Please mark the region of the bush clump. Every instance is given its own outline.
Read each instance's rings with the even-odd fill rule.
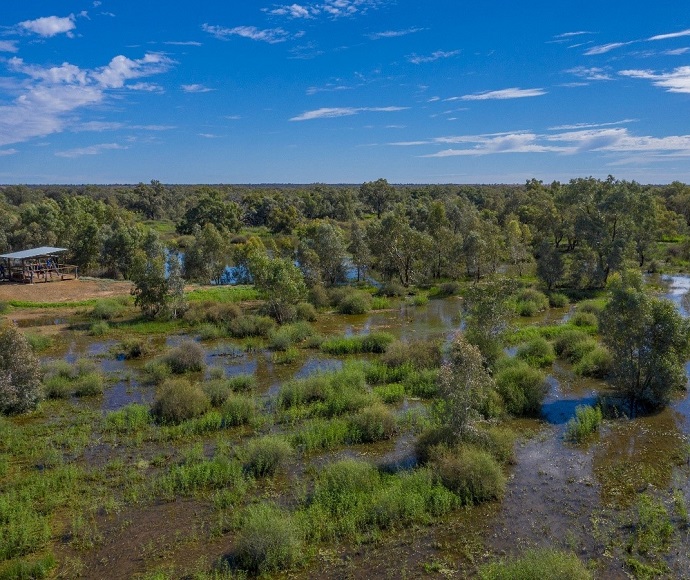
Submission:
[[[384,332],[375,332],[370,334],[339,337],[324,340],[321,344],[321,350],[330,354],[340,355],[349,354],[372,353],[383,353],[394,340],[393,336]]]
[[[452,449],[439,450],[437,456],[432,462],[434,470],[438,475],[443,485],[458,496],[463,505],[475,505],[488,501],[502,498],[505,492],[506,478],[499,464],[490,453],[470,445],[462,445]]]
[[[208,301],[202,302],[192,302],[184,314],[184,320],[193,325],[204,323],[227,326],[231,321],[239,317],[242,313],[241,309],[237,304],[231,303],[223,303]]]
[[[229,323],[228,328],[231,335],[236,338],[241,338],[267,336],[275,326],[275,321],[271,318],[266,316],[252,315],[244,315],[234,319]]]
[[[596,378],[606,378],[611,371],[613,361],[610,352],[603,346],[597,345],[587,352],[574,367],[575,372],[580,375]]]
[[[300,322],[286,324],[274,330],[269,333],[269,347],[274,350],[284,351],[295,344],[301,343],[305,341],[314,334],[313,329],[309,323],[302,321]]]
[[[256,401],[253,397],[235,393],[228,395],[222,404],[221,409],[224,424],[228,426],[237,426],[249,424],[253,421],[257,413],[257,406]]]
[[[564,294],[560,293],[551,293],[548,297],[549,301],[549,305],[554,308],[564,308],[569,305],[569,301],[568,297]]]
[[[354,440],[363,443],[370,443],[391,438],[395,434],[396,428],[396,421],[394,413],[384,405],[378,404],[363,409],[351,419],[351,426]]]
[[[597,328],[598,323],[598,319],[596,314],[589,312],[578,310],[572,317],[569,322],[574,326],[581,327],[586,327]]]
[[[486,564],[479,568],[479,579],[485,580],[592,580],[592,575],[581,561],[572,553],[551,548],[540,548],[542,549],[529,550],[521,556],[511,560]]]
[[[114,299],[101,299],[97,301],[89,315],[91,319],[98,320],[109,321],[121,315],[125,309],[122,303]]]
[[[288,512],[273,504],[265,503],[259,503],[248,506],[243,514],[236,542],[236,555],[239,565],[244,569],[257,574],[262,574],[287,569],[296,565],[301,561],[304,553],[302,538],[298,524]]]
[[[270,476],[274,474],[287,463],[293,454],[293,450],[290,444],[282,437],[274,435],[268,435],[256,439],[252,439],[247,445],[244,451],[245,459],[245,469],[250,473],[256,477]]]
[[[296,305],[295,314],[297,320],[300,321],[314,322],[317,318],[317,314],[315,306],[312,304],[307,302],[303,302]]]
[[[162,424],[178,424],[186,420],[202,415],[209,407],[209,400],[197,383],[193,384],[185,379],[169,379],[162,386],[152,406],[152,413]]]
[[[34,409],[41,398],[41,374],[38,360],[25,337],[15,326],[8,324],[0,324],[0,413],[7,414],[22,413]]]
[[[594,349],[597,345],[596,340],[583,331],[574,328],[567,330],[557,337],[554,344],[554,348],[557,355],[573,363],[579,362],[585,354]]]
[[[516,296],[515,305],[516,312],[521,316],[533,316],[538,312],[545,310],[549,305],[549,300],[547,296],[538,290],[531,288],[525,288]]]
[[[512,360],[497,371],[496,378],[496,387],[503,399],[508,412],[516,416],[531,415],[538,415],[541,409],[541,405],[548,389],[543,373],[522,361]]]
[[[452,281],[450,282],[445,282],[441,284],[437,287],[436,296],[439,297],[445,297],[454,296],[460,293],[461,285],[457,282]]]
[[[540,368],[552,364],[556,357],[553,346],[544,337],[537,337],[519,347],[516,354],[517,358],[523,360],[532,366]]]
[[[205,351],[197,342],[189,340],[185,340],[167,354],[163,360],[174,374],[183,374],[191,372],[202,372],[205,368]]]
[[[391,280],[384,283],[379,289],[377,293],[381,296],[390,297],[401,297],[407,295],[407,290],[401,283],[394,280]]]
[[[419,339],[406,342],[405,341],[397,340],[388,345],[385,352],[381,358],[382,362],[391,367],[400,367],[404,365],[410,365],[417,369],[437,368],[441,366],[443,356],[442,349],[442,341],[437,339]]]
[[[339,303],[337,307],[338,312],[342,314],[353,315],[363,314],[369,311],[372,305],[371,295],[365,292],[359,291],[355,291],[344,297]]]
[[[575,413],[577,414],[567,423],[565,435],[566,439],[578,443],[584,441],[597,431],[602,423],[603,417],[601,407],[598,406],[594,407],[584,405],[576,406]]]

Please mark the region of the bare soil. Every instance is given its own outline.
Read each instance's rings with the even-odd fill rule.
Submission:
[[[132,287],[132,282],[90,278],[83,278],[74,280],[55,281],[30,284],[0,283],[0,301],[16,300],[38,302],[75,302],[97,298],[103,298],[129,294]]]

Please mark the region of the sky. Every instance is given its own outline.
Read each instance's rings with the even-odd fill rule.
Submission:
[[[0,12],[0,183],[139,183],[155,179],[165,183],[360,183],[384,177],[391,183],[523,183],[529,179],[566,181],[575,177],[613,177],[647,183],[690,182],[690,3],[676,1],[581,1],[303,0],[289,5],[267,1],[99,0],[6,0]]]

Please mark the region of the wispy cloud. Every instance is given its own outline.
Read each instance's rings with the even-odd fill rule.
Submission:
[[[572,32],[568,32],[556,35],[552,38],[559,39],[566,39],[583,35],[593,34],[592,32],[588,31],[576,31]]]
[[[360,14],[365,14],[369,9],[374,9],[385,3],[384,0],[326,0],[322,2],[303,4],[279,5],[273,8],[264,9],[264,12],[274,16],[282,16],[294,19],[305,19],[323,16],[333,19],[344,17],[351,17]]]
[[[390,107],[351,107],[329,108],[322,108],[306,112],[289,119],[291,121],[302,121],[327,118],[332,118],[355,115],[364,112],[395,112],[408,109],[408,107],[388,106]]]
[[[664,40],[682,37],[690,36],[690,28],[682,31],[671,33],[662,34],[653,36],[647,39],[647,40],[651,41],[655,41]]]
[[[284,42],[292,35],[282,28],[262,29],[252,26],[240,26],[232,28],[228,28],[207,24],[203,24],[202,29],[206,32],[221,40],[227,40],[233,36],[237,36],[257,41],[261,41],[273,44]]]
[[[11,148],[13,149],[8,149],[0,150],[0,156],[6,156],[13,155],[19,152],[17,151],[19,150]]]
[[[591,48],[587,50],[584,54],[588,56],[604,54],[616,49],[633,43],[631,42],[616,42],[602,45],[598,45]]]
[[[415,33],[425,29],[416,27],[400,30],[392,30],[374,33],[366,35],[372,40],[378,40],[383,39],[400,37]]]
[[[445,101],[458,100],[468,101],[489,100],[502,100],[535,97],[547,94],[545,90],[541,88],[523,89],[515,87],[511,88],[464,95],[460,97],[451,97]]]
[[[433,62],[440,59],[450,58],[459,54],[461,50],[447,51],[443,51],[439,50],[434,52],[429,55],[422,56],[415,54],[410,55],[407,57],[408,61],[414,64],[419,64]]]
[[[127,147],[114,143],[107,143],[103,144],[100,144],[56,152],[55,155],[60,157],[69,158],[74,158],[89,155],[98,155],[109,150],[118,150],[127,149]]]
[[[318,9],[311,7],[307,7],[296,4],[294,4],[287,6],[282,6],[272,9],[264,9],[268,14],[279,16],[287,16],[291,18],[311,18],[319,13]]]
[[[690,66],[683,66],[675,69],[671,72],[657,73],[650,70],[623,70],[619,72],[620,75],[634,78],[651,80],[653,85],[664,88],[669,92],[676,93],[690,93]]]
[[[0,52],[7,52],[16,53],[18,50],[16,41],[12,40],[7,41],[0,41]]]
[[[31,32],[43,37],[52,37],[61,34],[65,34],[70,37],[73,37],[73,31],[76,27],[75,18],[75,14],[71,14],[66,17],[51,16],[20,22],[18,26],[24,31]]]
[[[199,47],[203,45],[201,42],[195,41],[166,41],[162,43],[166,45],[183,46],[192,46]]]
[[[690,51],[690,47],[683,47],[681,48],[668,50],[663,52],[663,54],[671,56],[677,56],[685,54]]]
[[[204,93],[214,91],[215,89],[207,87],[201,84],[184,84],[180,86],[182,90],[187,93]]]
[[[564,72],[572,74],[578,77],[593,81],[606,81],[613,80],[613,77],[605,69],[597,67],[589,67],[579,66],[567,70]]]
[[[199,133],[198,135],[204,138],[211,139],[219,138],[220,136],[215,134],[207,133]]]
[[[580,130],[581,129],[597,128],[613,126],[627,124],[637,122],[639,119],[622,119],[624,120],[610,122],[598,123],[582,123],[563,125],[551,127],[548,128],[549,131]]]
[[[327,84],[321,87],[312,86],[307,89],[306,92],[307,95],[312,95],[323,92],[337,92],[347,90],[351,90],[354,88],[348,85],[331,83],[327,83]]]
[[[130,80],[165,72],[175,63],[167,56],[157,53],[146,53],[143,58],[133,60],[121,55],[115,57],[105,66],[95,69],[82,69],[69,63],[51,67],[42,67],[25,63],[23,59],[14,57],[7,61],[8,68],[13,72],[25,75],[28,79],[22,82],[19,96],[10,104],[0,106],[0,146],[23,141],[36,137],[41,137],[68,129],[68,120],[72,125],[79,120],[73,117],[76,110],[102,103],[112,89],[136,87]]]

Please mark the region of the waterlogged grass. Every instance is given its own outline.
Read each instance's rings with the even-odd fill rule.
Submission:
[[[382,332],[376,332],[371,334],[334,338],[328,339],[321,343],[321,350],[330,354],[339,355],[369,353],[381,353],[385,352],[388,345],[394,341],[394,337],[390,334]]]
[[[225,285],[221,286],[207,287],[192,290],[186,294],[186,298],[190,303],[199,302],[233,303],[260,299],[260,294],[253,286],[247,285]]]
[[[575,412],[575,416],[567,423],[565,435],[566,439],[578,443],[583,442],[590,438],[598,431],[603,419],[601,407],[598,406],[594,407],[581,405],[576,407]]]
[[[520,557],[510,560],[483,565],[479,570],[479,579],[484,580],[590,580],[594,577],[581,561],[572,553],[551,548],[540,548],[542,549],[529,550]]]

